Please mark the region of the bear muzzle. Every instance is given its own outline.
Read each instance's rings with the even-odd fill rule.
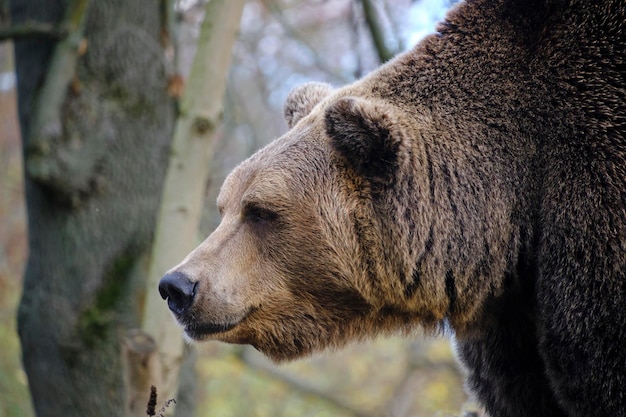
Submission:
[[[162,298],[167,301],[169,308],[177,318],[185,315],[193,304],[197,291],[198,283],[192,281],[183,273],[175,271],[167,274],[163,276],[159,283],[159,291]]]
[[[184,273],[177,271],[173,271],[163,276],[159,283],[159,291],[162,298],[167,301],[168,307],[179,323],[184,329],[186,336],[192,340],[202,340],[212,336],[219,338],[217,335],[226,333],[237,326],[258,308],[251,307],[240,314],[232,314],[231,317],[223,317],[214,321],[208,321],[198,320],[198,316],[193,311],[194,304],[198,304],[199,293],[199,282],[193,281]]]

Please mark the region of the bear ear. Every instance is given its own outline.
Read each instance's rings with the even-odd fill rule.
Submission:
[[[337,100],[326,109],[325,118],[325,127],[334,147],[359,174],[380,185],[389,185],[395,177],[403,135],[400,127],[393,116],[393,110],[390,106],[383,103],[374,103],[361,98],[345,97]]]
[[[333,89],[330,85],[324,83],[314,82],[310,82],[297,87],[291,91],[286,100],[284,106],[284,116],[290,130],[300,120],[309,114],[314,107],[325,98],[330,95]]]

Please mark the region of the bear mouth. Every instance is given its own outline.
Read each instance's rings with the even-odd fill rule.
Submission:
[[[184,326],[185,333],[191,338],[195,340],[203,339],[205,337],[221,333],[224,333],[232,329],[239,324],[240,321],[237,322],[224,324],[206,323],[194,323],[188,324]]]
[[[214,335],[217,335],[225,333],[231,330],[240,324],[250,316],[250,315],[259,308],[252,307],[244,314],[240,318],[224,323],[209,323],[197,322],[189,320],[181,320],[180,322],[184,329],[186,335],[193,340],[200,340],[205,339]]]

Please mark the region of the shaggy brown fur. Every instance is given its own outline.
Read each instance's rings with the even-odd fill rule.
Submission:
[[[450,13],[434,35],[364,79],[337,90],[316,82],[293,91],[284,109],[291,130],[240,165],[227,179],[218,200],[223,221],[214,233],[162,280],[160,290],[191,339],[249,343],[276,360],[290,359],[380,333],[411,330],[417,325],[434,330],[446,323],[454,330],[459,356],[468,371],[468,385],[492,416],[626,416],[626,171],[626,4],[621,0],[594,1],[590,0],[481,0],[462,3]]]

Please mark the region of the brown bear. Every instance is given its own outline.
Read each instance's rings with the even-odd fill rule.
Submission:
[[[290,130],[237,167],[226,180],[217,201],[222,223],[200,246],[161,280],[159,290],[190,339],[250,344],[279,362],[355,340],[399,331],[407,333],[418,326],[435,331],[444,328],[453,330],[459,357],[467,371],[467,385],[492,417],[571,416],[626,417],[626,2],[622,0],[468,0],[455,7],[433,33],[414,48],[359,81],[338,89],[313,82],[293,91],[284,109]]]

